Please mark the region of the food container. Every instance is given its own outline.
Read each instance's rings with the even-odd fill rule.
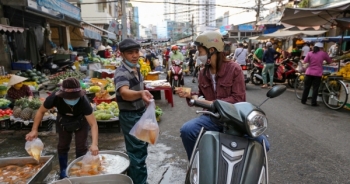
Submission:
[[[51,171],[52,169],[52,160],[54,156],[52,155],[48,155],[50,156],[41,156],[40,159],[40,163],[45,163],[38,172],[34,175],[28,180],[27,184],[42,183],[43,181]],[[4,167],[10,165],[18,165],[33,164],[38,162],[31,157],[9,157],[7,158],[0,158],[0,167]]]
[[[116,155],[126,158],[128,160],[128,164],[125,167],[125,171],[124,169],[121,173],[117,173],[115,174],[120,174],[125,173],[125,172],[129,166],[130,164],[130,160],[127,154],[124,153],[119,151],[109,150],[107,151],[99,151],[99,154],[107,154]],[[69,172],[70,170],[75,164],[83,159],[83,156],[80,157],[72,161],[68,166],[66,170],[66,174],[69,178]],[[95,176],[108,175],[106,174],[102,174],[101,175],[97,175]]]
[[[53,184],[71,184],[75,183],[84,184],[99,184],[103,183],[114,184],[133,184],[133,182],[131,178],[125,175],[121,174],[107,174],[105,175],[90,176],[80,177],[68,178],[54,182]]]

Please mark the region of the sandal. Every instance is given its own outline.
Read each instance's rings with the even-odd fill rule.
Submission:
[[[267,88],[268,86],[267,85],[263,85],[263,86],[260,87],[262,88]]]

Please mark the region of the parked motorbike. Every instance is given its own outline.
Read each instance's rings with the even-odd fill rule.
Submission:
[[[183,62],[179,60],[173,60],[172,62],[172,66],[170,66],[171,76],[170,80],[172,85],[173,91],[174,95],[175,93],[175,87],[180,87],[180,81],[183,80],[183,73],[182,66]]]
[[[208,110],[196,112],[209,115],[223,126],[223,133],[214,131],[206,131],[202,128],[196,142],[187,171],[185,184],[250,184],[254,183],[259,184],[265,184],[269,183],[268,163],[265,141],[263,139],[262,144],[252,139],[251,137],[257,137],[263,134],[267,128],[268,122],[264,111],[259,107],[270,98],[274,98],[280,95],[286,90],[286,86],[282,85],[276,85],[267,92],[267,99],[258,106],[255,106],[248,102],[242,102],[233,104],[219,100],[215,101],[210,105],[197,100],[192,100],[189,102],[195,106],[203,108]]]
[[[296,73],[295,64],[292,59],[288,58],[277,64],[275,62],[274,72],[274,76],[273,81],[277,83],[283,83],[287,81],[289,86],[293,88],[294,87],[294,83],[297,76]],[[253,84],[258,85],[263,83],[262,74],[262,70],[264,66],[262,63],[255,62],[254,65],[255,66],[252,70],[251,75],[251,80]],[[269,83],[270,79],[268,74],[267,80]]]
[[[75,70],[74,61],[71,61],[71,59],[67,59],[53,60],[54,58],[54,56],[50,55],[52,56],[46,56],[46,59],[45,57],[44,61],[41,66],[42,73],[44,73],[47,75],[51,75],[62,71],[71,70]]]

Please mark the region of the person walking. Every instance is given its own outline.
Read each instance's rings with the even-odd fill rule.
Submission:
[[[74,132],[75,138],[75,151],[76,158],[80,157],[86,154],[88,150],[88,143],[87,141],[89,128],[91,128],[92,142],[89,149],[93,155],[98,155],[99,152],[98,147],[98,126],[94,115],[93,114],[93,110],[87,97],[85,96],[86,92],[82,89],[78,80],[74,78],[66,78],[63,82],[59,90],[48,96],[37,112],[34,121],[31,132],[26,135],[26,140],[30,141],[37,137],[38,137],[38,128],[46,112],[54,107],[57,107],[57,115],[56,130],[58,134],[58,143],[57,148],[60,170],[60,179],[66,178],[66,171],[68,163],[68,155],[72,138]]]
[[[117,102],[120,110],[119,119],[122,131],[124,135],[126,150],[130,160],[130,165],[127,171],[128,176],[132,179],[134,184],[146,184],[147,178],[147,170],[146,163],[148,143],[144,142],[129,134],[130,131],[139,120],[145,111],[147,105],[153,97],[149,91],[144,90],[143,79],[138,66],[138,61],[140,56],[139,51],[141,47],[137,41],[127,38],[120,42],[119,47],[123,60],[120,67],[116,69],[114,78]]]
[[[305,44],[304,42],[304,46],[302,48],[301,57],[300,57],[303,61],[308,53],[309,51],[310,53],[310,44],[306,42]]]
[[[307,69],[306,68],[304,83],[304,90],[302,96],[301,102],[302,104],[306,104],[309,93],[311,87],[313,88],[312,95],[311,106],[318,106],[317,101],[318,92],[322,77],[323,71],[323,61],[327,61],[326,62],[331,64],[332,60],[327,53],[323,51],[323,43],[318,42],[314,46],[313,51],[308,53],[304,59],[304,63],[308,63],[309,65]]]
[[[273,85],[274,67],[275,63],[275,59],[279,57],[280,55],[280,53],[276,52],[274,48],[272,48],[272,44],[271,42],[267,42],[266,45],[267,49],[264,52],[263,57],[264,67],[262,71],[263,83],[262,89],[263,88],[272,87]],[[267,85],[267,73],[269,73],[269,78],[270,86]]]
[[[246,65],[246,60],[248,53],[247,49],[245,49],[243,43],[239,43],[239,48],[236,49],[234,55],[233,60],[234,58],[234,61],[238,63],[240,65]]]

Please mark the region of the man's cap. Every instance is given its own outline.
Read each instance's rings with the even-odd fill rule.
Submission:
[[[129,50],[136,49],[140,49],[141,47],[139,43],[133,39],[128,38],[126,39],[125,39],[119,43],[119,48],[120,52],[123,52]]]

